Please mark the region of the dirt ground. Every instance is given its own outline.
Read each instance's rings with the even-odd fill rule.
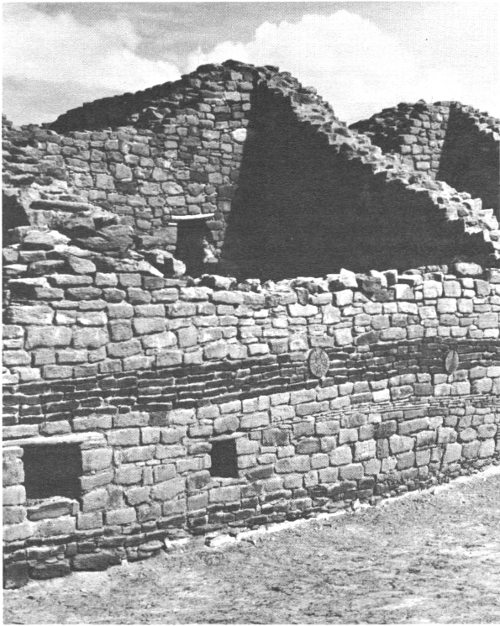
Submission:
[[[31,583],[22,589],[4,591],[4,623],[118,624],[201,623],[386,623],[418,622],[500,623],[500,468],[494,468],[465,480],[461,479],[443,487],[393,500],[387,504],[326,520],[312,521],[281,531],[215,548],[197,547],[97,573],[78,573],[63,579]]]

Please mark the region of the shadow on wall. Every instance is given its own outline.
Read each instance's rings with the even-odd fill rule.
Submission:
[[[473,237],[464,238],[461,222],[448,222],[426,194],[410,191],[399,181],[387,182],[383,176],[374,175],[370,166],[336,153],[329,147],[326,136],[318,133],[308,124],[300,122],[284,99],[273,94],[264,86],[254,92],[248,132],[238,186],[233,201],[221,257],[223,262],[241,277],[258,277],[262,279],[277,279],[333,273],[344,267],[356,271],[396,268],[401,270],[419,266],[449,263],[458,253],[464,258],[477,256]]]
[[[447,130],[440,158],[440,164],[437,178],[460,190],[465,190],[475,197],[481,198],[484,208],[493,208],[498,217],[500,208],[498,180],[500,170],[498,144],[481,134],[474,124],[472,119],[455,106],[451,106]]]

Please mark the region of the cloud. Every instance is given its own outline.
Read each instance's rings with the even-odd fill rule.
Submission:
[[[296,75],[303,84],[316,86],[319,93],[331,103],[338,117],[349,122],[371,115],[382,107],[394,105],[401,101],[415,101],[422,98],[432,101],[439,99],[454,99],[449,95],[458,91],[457,86],[461,84],[452,68],[424,67],[417,55],[413,54],[394,37],[384,32],[372,22],[358,15],[345,10],[340,10],[330,15],[305,14],[297,23],[281,22],[277,24],[265,22],[256,29],[254,37],[249,43],[224,41],[205,53],[199,48],[188,56],[188,69],[192,70],[201,63],[220,62],[228,58],[259,64],[274,64]]]
[[[495,35],[498,22],[498,10],[485,11],[478,8],[478,4],[460,3],[460,12],[450,3],[397,3],[391,10],[391,20],[383,21],[376,11],[366,16],[370,3],[358,5],[356,10],[340,10],[320,15],[305,12],[313,5],[303,4],[303,16],[286,14],[289,21],[262,21],[251,34],[236,27],[237,17],[227,18],[226,4],[200,5],[196,11],[187,10],[184,5],[156,4],[151,15],[142,8],[150,5],[112,3],[101,5],[70,3],[49,11],[36,4],[4,4],[3,46],[4,50],[4,111],[17,123],[52,121],[57,115],[86,101],[128,91],[132,92],[179,78],[180,70],[192,72],[199,64],[235,59],[260,65],[273,64],[291,72],[305,85],[312,85],[330,102],[339,118],[351,122],[403,101],[458,100],[499,114],[496,91],[498,73],[494,61],[498,48]],[[208,40],[200,35],[200,18],[212,42],[221,42],[206,50],[194,49],[195,43]],[[258,24],[256,13],[268,4],[250,3],[252,24]],[[166,7],[179,6],[173,13]]]
[[[59,82],[52,82],[41,80],[29,80],[8,76],[3,80],[3,111],[6,112],[8,118],[17,124],[50,122],[55,120],[60,114],[72,108],[78,107],[84,102],[115,95],[116,91],[101,87],[89,87],[71,81]]]
[[[35,114],[38,108],[47,108],[45,100],[51,100],[52,93],[48,96],[36,89],[36,81],[45,81],[52,84],[52,92],[61,93],[70,83],[77,88],[70,99],[75,107],[82,102],[76,99],[77,93],[84,92],[92,98],[98,98],[113,92],[136,91],[150,86],[179,78],[180,74],[175,64],[162,60],[152,60],[141,56],[137,51],[140,41],[133,25],[128,19],[118,17],[100,20],[91,25],[82,24],[66,11],[53,15],[45,14],[26,4],[4,4],[3,45],[3,77],[32,84],[24,90],[25,105],[22,123],[34,120],[24,118],[25,114]],[[26,91],[29,87],[31,91],[32,106]],[[41,121],[38,112],[36,121]]]

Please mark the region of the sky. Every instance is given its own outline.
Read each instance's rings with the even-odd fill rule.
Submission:
[[[306,86],[314,86],[333,107],[338,117],[350,124],[400,102],[458,100],[500,117],[499,82],[499,3],[486,0],[436,2],[384,1],[380,2],[274,2],[133,3],[111,2],[35,3],[7,2],[3,3],[3,112],[16,124],[50,122],[69,109],[98,98],[138,90],[179,78],[203,63],[220,62],[230,58],[259,65],[272,64],[295,75]]]

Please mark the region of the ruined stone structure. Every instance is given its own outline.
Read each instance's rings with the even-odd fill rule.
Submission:
[[[175,83],[92,103],[64,114],[49,127],[4,127],[4,552],[6,585],[21,585],[28,577],[47,578],[149,556],[185,537],[242,529],[350,506],[355,499],[371,502],[456,476],[499,460],[500,386],[500,234],[495,216],[468,192],[456,190],[395,154],[385,154],[365,136],[339,122],[328,104],[285,72],[228,62],[219,66],[204,66]]]
[[[438,102],[431,104],[420,101],[413,105],[402,103],[395,108],[386,109],[368,119],[355,123],[350,127],[368,135],[372,141],[386,152],[397,153],[418,171],[425,171],[435,179],[442,180],[459,190],[464,190],[482,199],[484,208],[493,208],[498,216],[500,211],[499,198],[500,170],[499,156],[500,140],[500,120],[457,102]]]

